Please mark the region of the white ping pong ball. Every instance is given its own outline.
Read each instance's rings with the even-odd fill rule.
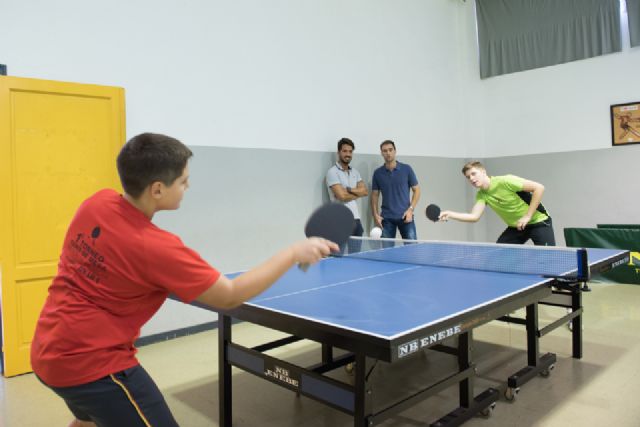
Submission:
[[[375,227],[371,229],[370,233],[370,237],[374,239],[378,239],[381,237],[382,233],[382,232],[381,228],[377,227]]]

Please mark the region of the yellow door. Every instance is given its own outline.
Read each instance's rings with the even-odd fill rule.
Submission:
[[[125,135],[124,90],[121,88],[0,76],[0,274],[4,375],[11,376],[30,371],[29,350],[36,322],[52,278],[55,274],[65,232],[74,212],[82,200],[101,188],[120,188],[115,162],[117,154],[124,141]]]

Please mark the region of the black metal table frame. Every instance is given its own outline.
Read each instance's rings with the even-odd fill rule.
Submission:
[[[552,283],[552,294],[538,302],[526,306],[526,313],[524,318],[518,318],[511,316],[504,316],[496,320],[505,322],[525,325],[527,337],[527,366],[508,377],[505,398],[510,401],[515,400],[521,386],[537,376],[547,377],[553,369],[557,360],[556,353],[546,353],[540,356],[540,338],[560,327],[569,326],[572,336],[572,358],[581,359],[583,355],[583,333],[582,320],[583,310],[582,293],[590,290],[586,281],[591,277],[608,271],[617,266],[629,262],[629,252],[623,251],[619,254],[589,266],[586,276],[573,279],[555,279]],[[568,313],[541,328],[539,323],[538,310],[538,304],[565,308]]]
[[[219,313],[219,426],[232,427],[232,365],[236,367],[353,416],[355,427],[362,427],[375,425],[452,386],[458,385],[459,405],[431,426],[457,426],[478,414],[489,415],[499,397],[498,389],[489,388],[474,396],[474,380],[477,371],[472,358],[473,329],[492,321],[497,320],[526,325],[527,335],[527,366],[507,378],[507,399],[513,400],[521,386],[538,375],[547,376],[556,362],[556,355],[550,352],[540,356],[540,338],[555,329],[572,322],[572,354],[574,358],[582,358],[582,295],[584,284],[581,280],[568,281],[550,279],[523,292],[393,340],[386,340],[295,317],[246,304],[232,310]],[[385,408],[373,408],[372,398],[375,391],[369,378],[378,361],[393,363],[399,360],[416,356],[426,349],[447,353],[457,358],[458,370],[443,379],[439,379],[412,395],[399,397],[395,402]],[[291,336],[250,348],[232,341],[232,318],[246,321],[286,333]],[[305,368],[271,356],[266,352],[305,339],[321,343],[321,362]],[[569,313],[540,329],[538,317],[538,304],[565,307]],[[348,384],[323,375],[327,372],[355,362],[354,385]],[[596,275],[624,262],[624,254],[591,266],[590,273]],[[425,338],[444,334],[448,342],[455,338],[456,345],[445,345],[438,340],[424,344]],[[522,319],[508,315],[521,308],[526,308],[526,317]],[[346,354],[334,358],[333,347],[347,350]],[[449,335],[443,332],[452,330],[456,333]]]
[[[219,315],[219,414],[221,426],[230,427],[232,423],[232,382],[231,367],[234,366],[353,416],[355,426],[362,427],[376,425],[427,398],[458,384],[459,406],[431,425],[438,426],[457,426],[478,414],[488,415],[499,398],[499,391],[491,387],[474,396],[474,381],[476,370],[471,351],[474,329],[490,321],[497,320],[522,307],[530,306],[551,295],[551,287],[546,283],[505,300],[497,302],[392,341],[387,341],[384,347],[375,339],[354,339],[343,334],[338,334],[326,325],[313,325],[309,320],[292,318],[280,313],[263,314],[257,307],[245,306]],[[401,396],[389,406],[382,408],[374,408],[372,402],[375,391],[369,377],[378,360],[392,363],[418,355],[425,349],[447,353],[457,358],[458,370],[409,396]],[[291,334],[290,336],[250,348],[232,341],[232,317]],[[301,367],[266,354],[271,350],[303,339],[307,339],[321,343],[321,361],[313,366]],[[406,345],[456,327],[460,331],[453,336],[447,336],[447,342],[454,340],[456,345],[445,345],[439,341],[419,347],[405,357],[398,356]],[[338,381],[322,374],[355,361],[354,385]],[[344,349],[349,353],[334,358],[333,347]]]

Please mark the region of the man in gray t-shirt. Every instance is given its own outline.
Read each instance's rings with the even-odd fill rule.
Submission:
[[[345,204],[353,213],[355,220],[355,226],[352,235],[357,236],[362,236],[364,231],[361,223],[359,211],[356,201],[359,197],[364,197],[368,195],[368,191],[358,171],[350,166],[355,146],[353,142],[347,138],[343,138],[338,141],[338,159],[334,165],[327,171],[326,180],[328,191],[331,201],[339,201]]]

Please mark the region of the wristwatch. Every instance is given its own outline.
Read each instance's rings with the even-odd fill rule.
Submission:
[[[346,187],[346,190],[349,194],[351,191],[351,187]]]
[[[415,208],[411,205],[407,208],[413,211],[414,209]]]

